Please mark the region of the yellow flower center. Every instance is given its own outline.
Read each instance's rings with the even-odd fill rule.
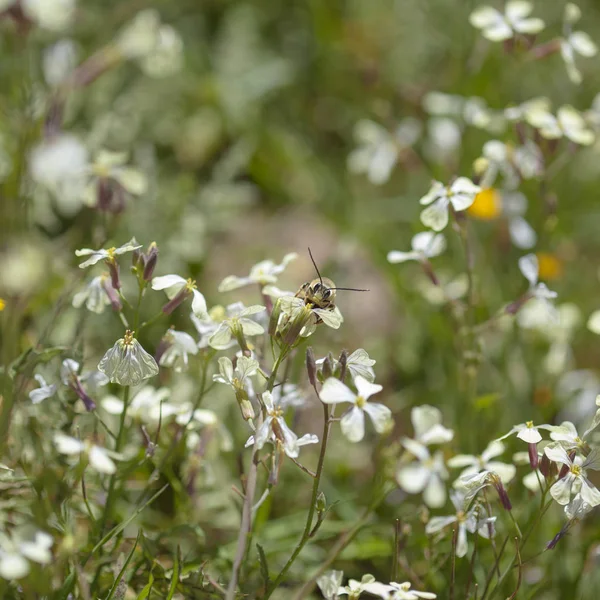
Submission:
[[[482,220],[491,220],[495,219],[501,214],[502,208],[502,203],[500,193],[493,188],[486,188],[477,194],[473,204],[467,209],[467,213],[474,218]]]
[[[274,418],[281,418],[283,415],[283,409],[282,409],[278,407],[274,407],[272,410],[268,411],[269,416],[270,416]]]
[[[197,288],[196,281],[190,278],[188,278],[186,282],[186,286],[187,290],[191,292]]]
[[[579,477],[581,476],[582,472],[582,470],[580,466],[575,464],[573,464],[570,469],[571,472],[574,476]]]
[[[563,267],[562,263],[554,254],[540,252],[536,254],[538,259],[539,269],[539,278],[546,280],[555,280],[561,277],[563,272]]]
[[[127,346],[132,345],[134,341],[134,334],[135,333],[130,330],[126,330],[123,340],[123,344]]]
[[[363,408],[367,402],[367,400],[361,396],[358,396],[356,399],[355,405],[359,408]]]
[[[535,428],[534,427],[533,421],[527,421],[525,424],[527,428],[531,429]]]
[[[110,175],[110,168],[105,165],[96,163],[92,165],[92,170],[95,175],[100,178],[108,178]]]

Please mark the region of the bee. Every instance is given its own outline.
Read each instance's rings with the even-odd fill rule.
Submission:
[[[313,307],[325,310],[335,310],[336,291],[340,290],[366,292],[370,290],[365,289],[347,288],[336,287],[335,283],[330,278],[322,277],[311,252],[310,248],[307,249],[318,276],[319,277],[309,282],[305,282],[296,293],[295,296],[302,299],[306,305],[312,305]],[[317,322],[321,323],[320,317]]]

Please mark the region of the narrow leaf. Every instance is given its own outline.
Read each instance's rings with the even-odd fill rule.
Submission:
[[[125,571],[131,560],[133,556],[139,542],[142,531],[140,528],[134,544],[130,552],[127,557],[123,566],[119,572],[110,590],[106,600],[111,600],[114,596],[116,592],[120,582],[124,575]]]
[[[256,545],[258,552],[261,574],[263,578],[265,588],[268,588],[270,581],[269,570],[267,561],[265,553],[263,547],[257,543]]]
[[[180,562],[180,549],[178,545],[173,568],[171,583],[168,594],[166,600],[172,600],[173,597],[176,591],[177,586],[179,582]]]

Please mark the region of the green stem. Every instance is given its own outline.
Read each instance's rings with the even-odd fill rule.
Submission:
[[[292,554],[283,568],[268,589],[264,598],[266,600],[270,597],[283,579],[302,550],[310,538],[316,533],[316,528],[312,531],[312,524],[314,516],[321,477],[325,460],[327,445],[331,423],[329,416],[329,406],[323,402],[324,418],[323,435],[318,463],[314,478],[311,499],[305,527],[301,538]]]

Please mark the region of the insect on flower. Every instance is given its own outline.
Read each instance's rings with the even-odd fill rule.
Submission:
[[[323,278],[320,273],[312,254],[310,248],[308,248],[309,255],[317,273],[318,277],[309,282],[304,283],[296,293],[295,297],[302,299],[305,305],[312,305],[314,308],[331,311],[335,310],[336,292],[338,290],[366,292],[370,290],[364,289],[348,288],[336,287],[335,283],[327,277]],[[324,321],[317,315],[317,324]]]

